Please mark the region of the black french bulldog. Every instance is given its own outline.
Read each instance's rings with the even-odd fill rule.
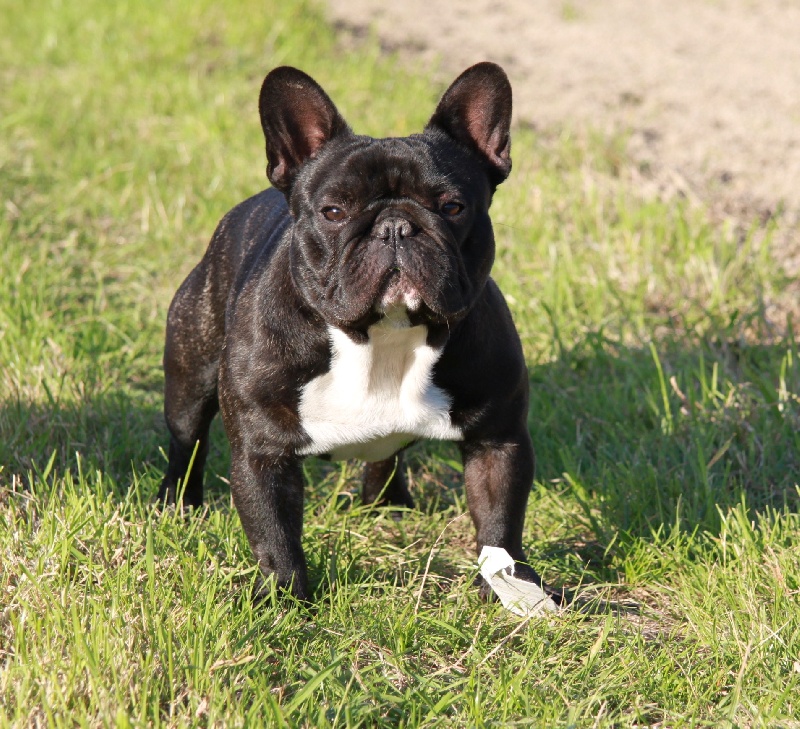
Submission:
[[[400,461],[404,447],[422,437],[458,441],[462,455],[469,509],[477,531],[477,546],[501,546],[523,563],[522,533],[527,500],[533,477],[534,454],[527,426],[528,379],[520,341],[501,292],[489,275],[496,249],[488,209],[495,189],[510,173],[511,86],[501,67],[482,62],[463,72],[445,93],[423,133],[403,138],[375,139],[353,133],[321,87],[311,77],[292,67],[276,68],[264,79],[259,104],[272,187],[236,206],[222,219],[203,258],[177,291],[169,311],[165,353],[165,416],[171,435],[168,470],[158,494],[159,501],[174,504],[182,491],[183,506],[201,506],[210,421],[220,408],[232,451],[231,489],[244,529],[263,575],[300,598],[308,598],[307,567],[301,543],[304,486],[301,461],[309,455],[365,459],[363,501],[412,506]],[[516,575],[541,584],[531,567],[519,563]]]

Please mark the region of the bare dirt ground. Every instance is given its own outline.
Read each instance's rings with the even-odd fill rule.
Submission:
[[[474,0],[328,0],[329,15],[345,36],[375,32],[383,45],[414,61],[425,63],[443,81],[479,60],[494,60],[505,67],[513,83],[517,118],[546,133],[567,129],[629,132],[629,149],[635,170],[634,179],[645,194],[680,195],[708,204],[712,212],[747,227],[754,219],[778,221],[774,254],[792,272],[800,271],[800,4],[795,0]]]

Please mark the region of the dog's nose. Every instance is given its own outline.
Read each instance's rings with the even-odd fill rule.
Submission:
[[[407,238],[413,237],[417,231],[411,222],[404,218],[398,217],[389,217],[379,222],[377,228],[377,234],[378,238],[388,243],[397,244]]]

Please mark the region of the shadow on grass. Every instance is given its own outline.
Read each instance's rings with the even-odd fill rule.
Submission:
[[[574,557],[600,580],[613,577],[611,544],[621,550],[626,539],[648,539],[661,530],[719,532],[720,513],[743,502],[752,512],[798,505],[797,476],[800,471],[800,371],[793,342],[747,345],[727,338],[661,339],[655,348],[624,347],[595,334],[551,362],[531,366],[531,429],[537,453],[537,480],[556,496],[552,508],[576,508],[583,533],[558,539],[536,555],[546,563],[565,564]],[[0,406],[0,486],[8,486],[13,477],[24,485],[51,462],[53,472],[77,471],[79,452],[82,471],[99,470],[114,483],[114,492],[122,496],[137,475],[148,491],[154,494],[164,470],[167,439],[159,394],[149,389],[94,396],[80,402],[40,405],[9,401]],[[456,449],[448,444],[413,447],[407,459],[419,508],[427,513],[449,509],[466,510]],[[220,423],[216,418],[206,482],[210,501],[227,494],[228,448]],[[309,460],[309,499],[318,500],[323,489],[337,488],[337,466]],[[349,467],[346,488],[353,490],[358,470]],[[541,520],[545,532],[558,519]]]
[[[605,543],[618,531],[644,538],[663,527],[718,532],[721,511],[743,502],[752,510],[798,506],[797,482],[800,471],[800,374],[793,342],[748,345],[718,337],[691,342],[678,338],[661,340],[655,348],[624,348],[596,335],[551,363],[531,367],[531,430],[537,452],[537,480],[570,493],[581,506],[596,538]]]
[[[159,396],[147,390],[94,395],[81,401],[53,402],[48,404],[7,401],[0,404],[0,486],[9,486],[13,479],[24,488],[46,472],[56,474],[101,471],[112,483],[116,494],[121,498],[134,481],[133,473],[142,478],[148,489],[152,486],[153,496],[166,464],[165,451],[169,442]],[[219,423],[214,427],[214,447],[209,460],[209,474],[228,472],[227,446]],[[207,480],[221,490],[224,484],[211,476]]]
[[[662,340],[655,349],[622,347],[597,334],[552,362],[530,366],[531,393],[530,426],[537,455],[537,481],[553,483],[555,489],[569,489],[606,523],[641,536],[662,524],[683,523],[713,531],[718,523],[718,510],[745,501],[753,509],[797,503],[796,485],[800,466],[800,370],[793,344],[749,345],[714,338],[689,345],[680,340]],[[54,466],[58,472],[75,468],[77,452],[85,463],[123,482],[133,469],[162,471],[168,438],[158,392],[109,393],[79,402],[43,404],[7,401],[0,405],[0,480],[34,473],[55,455]],[[413,447],[407,459],[413,471],[423,512],[438,511],[462,500],[452,492],[461,482],[456,448],[452,446]],[[228,448],[218,417],[213,426],[209,485],[215,489],[213,473],[227,474]],[[309,461],[308,476],[319,480],[340,466]]]

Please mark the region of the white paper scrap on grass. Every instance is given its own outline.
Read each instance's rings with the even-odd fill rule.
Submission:
[[[484,546],[479,557],[479,565],[481,574],[498,597],[505,608],[522,617],[528,617],[558,612],[559,608],[551,598],[536,584],[514,576],[515,561],[504,548]]]

